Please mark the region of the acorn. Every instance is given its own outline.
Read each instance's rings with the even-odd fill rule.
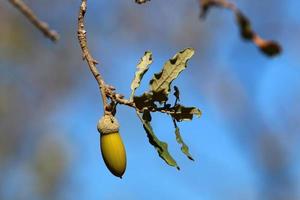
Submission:
[[[113,175],[114,175],[121,178],[124,173],[126,169],[126,153],[124,145],[122,141],[122,139],[119,133],[119,124],[116,118],[111,115],[104,115],[99,121],[97,127],[98,130],[100,134],[100,143],[102,156],[105,163],[107,167]]]

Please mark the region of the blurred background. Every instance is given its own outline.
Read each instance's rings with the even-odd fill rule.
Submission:
[[[39,17],[60,33],[61,38],[56,45],[46,38],[6,1],[0,3],[0,200],[79,199],[104,200],[127,199],[131,200],[152,199],[227,200],[300,200],[300,56],[300,18],[299,14],[300,2],[296,0],[233,1],[251,19],[254,30],[264,38],[280,41],[284,52],[277,58],[267,58],[252,44],[244,41],[240,38],[232,13],[221,9],[212,9],[204,21],[199,19],[199,9],[197,0],[184,1],[176,0],[152,1],[144,5],[136,5],[133,0],[119,1],[88,1],[88,12],[86,18],[86,26],[91,52],[100,63],[99,68],[106,82],[116,87],[118,92],[129,96],[131,83],[138,61],[146,50],[152,50],[154,61],[139,90],[138,95],[148,88],[148,82],[154,72],[158,72],[166,60],[170,58],[177,52],[187,47],[194,47],[196,52],[188,67],[175,82],[181,92],[181,104],[199,107],[203,112],[203,116],[190,122],[180,123],[181,133],[196,162],[189,161],[180,151],[180,146],[176,143],[172,120],[160,114],[153,115],[153,127],[160,139],[168,142],[170,151],[181,168],[180,172],[166,165],[149,143],[141,124],[134,111],[127,107],[119,106],[117,116],[121,126],[121,134],[127,150],[127,169],[122,180],[115,177],[106,169],[99,150],[99,135],[95,126],[102,113],[101,99],[96,82],[83,61],[77,39],[77,17],[80,0],[26,1]]]

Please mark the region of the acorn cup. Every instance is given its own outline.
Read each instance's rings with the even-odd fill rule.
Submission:
[[[111,115],[104,115],[99,121],[97,127],[98,130],[100,134],[100,143],[102,156],[105,163],[107,167],[113,175],[114,175],[121,178],[124,173],[126,169],[126,153],[124,145],[122,141],[122,139],[119,133],[119,124],[117,120]]]

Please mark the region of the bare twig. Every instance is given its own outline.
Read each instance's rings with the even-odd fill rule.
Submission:
[[[30,7],[25,4],[22,0],[9,0],[9,2],[19,10],[31,23],[35,26],[47,37],[53,41],[57,41],[59,38],[59,34],[55,31],[50,29],[47,23],[44,22],[38,19],[38,18],[30,8]]]
[[[124,99],[124,96],[115,92],[115,88],[106,84],[104,80],[98,70],[96,66],[98,63],[92,56],[88,48],[85,26],[84,25],[84,20],[85,14],[87,10],[87,0],[82,0],[82,2],[80,8],[78,19],[78,33],[77,33],[80,46],[82,50],[82,55],[83,57],[86,61],[89,67],[89,68],[96,80],[100,89],[102,100],[104,112],[104,114],[111,114],[111,110],[109,110],[109,105],[107,99],[108,96],[112,101],[135,108],[135,106],[134,102]]]
[[[94,59],[89,51],[87,41],[86,32],[84,28],[84,18],[87,8],[87,0],[82,0],[82,2],[80,8],[78,19],[78,34],[77,32],[79,42],[82,50],[83,58],[86,60],[90,70],[95,78],[99,86],[101,93],[102,100],[103,104],[104,112],[105,113],[108,106],[107,97],[109,89],[106,85],[96,66],[98,62]]]

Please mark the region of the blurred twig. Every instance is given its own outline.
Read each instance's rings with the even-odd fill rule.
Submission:
[[[149,0],[136,0],[134,1],[138,4],[142,4],[148,2],[146,1],[151,1]]]
[[[251,23],[249,19],[232,3],[227,1],[228,0],[199,0],[200,7],[201,11],[200,17],[204,18],[207,14],[210,8],[215,7],[225,8],[231,10],[235,15],[238,27],[239,27],[240,34],[242,38],[248,41],[252,41],[264,54],[271,57],[272,56],[277,56],[281,51],[281,47],[278,43],[274,41],[266,40],[261,37],[255,32],[253,30],[251,26]]]
[[[29,6],[25,4],[22,0],[9,0],[9,2],[19,10],[31,23],[35,26],[47,37],[53,41],[57,41],[59,39],[59,35],[55,30],[51,30],[48,25],[48,24],[40,20],[34,13]]]

